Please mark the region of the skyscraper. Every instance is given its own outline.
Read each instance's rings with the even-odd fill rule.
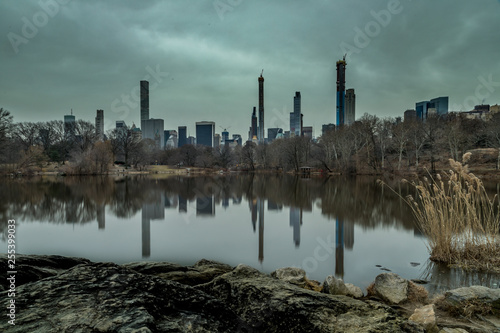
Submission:
[[[164,133],[164,119],[149,119],[142,121],[143,125],[142,132],[142,139],[149,139],[153,140],[158,148],[163,149],[165,144]]]
[[[448,114],[449,97],[439,97],[437,98],[431,99],[431,101],[430,101],[432,105],[431,107],[435,108],[438,116],[443,116],[447,114]]]
[[[300,136],[302,131],[301,124],[301,96],[300,92],[296,91],[294,98],[294,104],[293,111],[290,115],[290,135],[293,136]]]
[[[182,147],[183,145],[187,144],[187,130],[186,126],[179,126],[178,129],[178,147]]]
[[[250,133],[249,140],[257,139],[257,135],[258,135],[257,131],[258,125],[257,127],[257,122],[256,107],[253,107],[253,111],[251,121],[251,128]]]
[[[260,77],[258,78],[259,86],[259,128],[258,137],[259,143],[264,143],[264,79],[262,75],[263,71],[262,70]]]
[[[73,137],[75,136],[75,126],[76,128],[75,116],[74,116],[71,111],[71,115],[65,115],[64,118],[64,133],[66,138]]]
[[[348,89],[346,90],[345,101],[345,124],[348,125],[352,125],[355,121],[355,105],[356,99],[355,90],[353,89]]]
[[[98,140],[103,140],[104,138],[104,119],[103,110],[97,110],[97,112],[95,120],[96,133]]]
[[[337,126],[341,126],[345,124],[345,70],[346,66],[345,55],[342,60],[337,61],[336,65],[337,69],[337,101],[336,116]]]
[[[214,147],[215,124],[215,122],[205,121],[201,121],[203,122],[196,122],[196,141],[198,145],[203,145],[211,147]]]
[[[145,126],[144,121],[149,119],[149,83],[150,82],[143,80],[141,81],[140,82],[140,109],[141,129],[144,133],[144,128]]]

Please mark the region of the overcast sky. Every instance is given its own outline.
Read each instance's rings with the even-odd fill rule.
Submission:
[[[1,0],[0,5],[0,29],[2,36],[0,66],[0,106],[12,112],[15,122],[61,119],[72,110],[77,118],[94,122],[97,109],[104,109],[106,129],[113,128],[116,120],[125,120],[128,125],[140,125],[138,93],[140,79],[150,81],[150,118],[164,118],[166,130],[186,125],[191,135],[195,134],[195,121],[215,120],[217,133],[228,126],[230,134],[238,133],[247,139],[253,105],[258,106],[258,78],[263,68],[265,95],[265,127],[281,127],[288,131],[295,91],[301,91],[304,126],[314,126],[314,135],[321,135],[321,124],[335,123],[336,62],[347,52],[346,87],[356,90],[356,119],[367,113],[383,117],[402,116],[406,109],[414,108],[416,102],[442,96],[450,96],[450,109],[468,110],[477,102],[500,104],[500,0],[356,0],[316,1],[294,0],[125,1],[57,0],[25,1]]]

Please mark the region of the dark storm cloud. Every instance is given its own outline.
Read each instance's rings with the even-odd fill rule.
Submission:
[[[479,97],[492,105],[500,101],[500,66],[498,59],[500,48],[498,40],[500,5],[496,0],[468,1],[464,0],[420,1],[401,0],[351,1],[197,1],[72,1],[41,0],[43,1],[2,2],[0,16],[2,63],[1,61],[0,106],[9,109],[17,121],[60,119],[73,108],[76,117],[93,121],[96,109],[105,109],[106,127],[114,126],[114,120],[123,119],[129,124],[139,122],[139,109],[135,97],[140,79],[148,78],[153,88],[150,94],[150,117],[165,118],[165,129],[186,125],[193,135],[195,120],[215,120],[218,126],[231,127],[231,133],[240,132],[246,139],[252,107],[257,105],[257,77],[264,68],[266,126],[287,127],[295,91],[301,91],[305,125],[315,125],[315,135],[320,134],[320,124],[334,122],[335,98],[335,62],[342,57],[346,44],[355,47],[347,50],[347,87],[355,87],[357,96],[357,118],[366,112],[380,116],[399,116],[417,101],[449,95],[451,105],[462,106],[478,99],[476,92],[481,76],[490,86],[480,90]],[[43,19],[38,13],[45,12],[40,4],[58,11],[39,26],[35,35],[13,48],[8,33],[23,37],[25,22]],[[358,34],[366,34],[364,41]]]

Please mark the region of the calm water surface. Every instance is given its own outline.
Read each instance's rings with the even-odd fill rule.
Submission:
[[[119,263],[144,260],[173,262],[189,266],[202,258],[217,260],[232,265],[243,263],[269,273],[280,267],[295,266],[305,269],[309,277],[322,282],[327,275],[334,275],[364,288],[384,271],[391,271],[409,279],[422,279],[430,281],[427,286],[431,291],[473,284],[498,287],[499,275],[471,274],[434,265],[429,262],[425,238],[419,232],[409,209],[394,193],[377,185],[375,178],[319,178],[305,179],[292,176],[233,174],[217,177],[156,177],[152,176],[43,178],[4,180],[0,181],[1,248],[6,249],[7,219],[17,219],[16,253],[35,254],[53,254],[84,257],[96,261],[109,261]],[[394,182],[393,186],[404,196],[410,194],[408,188]]]

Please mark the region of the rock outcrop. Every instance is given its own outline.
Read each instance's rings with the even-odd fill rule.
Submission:
[[[307,290],[260,272],[248,266],[240,265],[234,269],[224,264],[203,260],[193,266],[187,267],[166,263],[135,263],[120,265],[109,263],[93,263],[87,260],[49,256],[28,259],[27,255],[18,266],[28,270],[27,262],[31,262],[33,271],[50,271],[50,274],[37,276],[19,282],[16,287],[16,312],[15,325],[10,325],[6,320],[0,321],[0,331],[7,332],[228,332],[423,332],[422,328],[408,321],[391,308],[373,301],[366,302],[343,296],[334,296]],[[2,291],[0,297],[5,300],[7,291]]]
[[[273,278],[255,269],[245,265],[239,265],[232,271],[216,278],[209,283],[197,286],[195,288],[215,297],[224,303],[246,323],[250,326],[253,332],[424,332],[420,327],[399,316],[391,308],[375,302],[365,302],[344,296],[334,296],[303,289]]]
[[[86,259],[51,256],[25,256],[19,255],[16,262],[15,313],[15,325],[11,325],[7,320],[0,321],[0,332],[133,332],[137,333],[162,332],[409,332],[437,331],[439,327],[442,332],[461,332],[463,328],[471,332],[489,332],[499,327],[494,316],[486,317],[476,325],[455,322],[451,320],[441,322],[435,318],[433,305],[417,309],[409,321],[401,310],[401,306],[390,307],[370,298],[359,300],[351,297],[307,290],[309,281],[301,269],[289,268],[278,270],[269,275],[245,265],[234,267],[204,259],[191,266],[181,266],[176,264],[143,262],[120,265],[109,263],[93,263]],[[494,309],[498,301],[497,291],[474,288],[468,291],[460,290],[450,291],[447,297],[458,302],[467,302],[469,295]],[[343,281],[330,277],[324,287],[329,290],[335,283],[347,288]],[[385,296],[386,302],[393,305],[395,300],[405,304],[402,297]],[[8,289],[0,292],[1,299],[7,299]],[[7,260],[2,257],[0,264],[6,271]],[[390,281],[400,281],[398,276],[389,275]],[[411,285],[407,280],[401,279],[407,282],[411,297]],[[390,289],[386,284],[380,290]],[[402,283],[390,283],[396,287]]]

